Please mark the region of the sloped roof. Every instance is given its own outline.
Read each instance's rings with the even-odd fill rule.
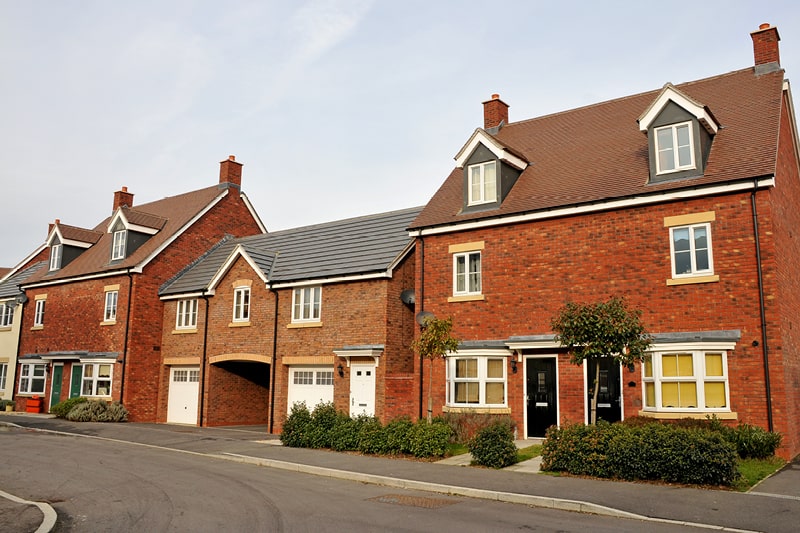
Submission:
[[[0,283],[0,299],[11,298],[23,293],[19,288],[19,285],[27,280],[36,273],[42,270],[47,263],[43,261],[39,261],[24,269],[20,270]]]
[[[688,97],[705,105],[721,125],[713,141],[704,175],[696,178],[649,183],[648,140],[638,127],[637,120],[659,95],[661,89],[505,125],[495,135],[496,140],[521,155],[529,164],[498,209],[463,213],[463,169],[455,168],[409,228],[416,229],[546,210],[749,179],[771,175],[775,172],[783,80],[783,70],[756,76],[752,67],[722,75],[675,86]]]
[[[215,275],[238,245],[249,256],[271,283],[287,283],[385,272],[400,255],[413,241],[408,235],[406,228],[421,211],[420,207],[290,229],[260,235],[228,240],[211,250],[178,276],[161,287],[160,295],[164,296],[201,291],[208,288]]]
[[[122,270],[135,267],[177,234],[181,229],[219,197],[226,194],[227,190],[216,185],[210,187],[165,198],[131,208],[126,208],[126,215],[142,221],[147,221],[146,227],[156,223],[162,226],[160,231],[153,235],[133,253],[123,260],[111,263],[110,258],[113,235],[107,232],[108,225],[113,215],[100,222],[93,230],[102,234],[95,244],[61,269],[51,272],[46,269],[38,272],[25,282],[28,284],[63,279],[79,276]]]
[[[131,208],[127,206],[120,208],[128,222],[132,224],[159,230],[163,228],[167,221],[166,217],[161,216],[149,213],[142,210],[141,206]]]
[[[64,239],[69,240],[93,244],[97,243],[104,233],[96,230],[91,230],[74,226],[68,225],[59,222],[56,224],[61,235]]]

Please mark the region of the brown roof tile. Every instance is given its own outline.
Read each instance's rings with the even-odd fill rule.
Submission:
[[[410,228],[418,229],[467,221],[536,211],[740,180],[774,174],[783,80],[783,70],[759,76],[750,68],[675,86],[687,96],[707,106],[722,126],[713,141],[704,175],[696,178],[649,184],[649,168],[647,136],[639,131],[637,120],[659,94],[661,89],[506,125],[496,135],[497,140],[521,154],[530,163],[498,209],[461,214],[463,169],[454,169]]]
[[[81,228],[60,223],[57,224],[60,233],[64,239],[93,244],[97,242],[102,237],[103,232]]]

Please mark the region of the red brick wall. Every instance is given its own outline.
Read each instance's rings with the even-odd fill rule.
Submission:
[[[766,426],[765,385],[761,346],[753,347],[752,341],[761,339],[758,298],[758,285],[749,192],[699,199],[442,235],[424,237],[424,309],[442,317],[453,316],[455,335],[464,340],[503,340],[515,335],[551,334],[550,320],[567,301],[590,302],[623,295],[632,307],[643,310],[643,321],[651,333],[740,329],[742,338],[728,358],[732,410],[745,422]],[[667,287],[666,280],[671,277],[669,235],[663,217],[713,211],[717,219],[711,223],[715,274],[719,274],[720,282]],[[447,298],[452,295],[452,258],[447,245],[484,240],[482,263],[484,301],[447,303]],[[581,421],[585,419],[583,370],[560,358],[560,412],[562,421]],[[774,243],[766,230],[760,235],[769,314],[777,320]],[[630,373],[624,370],[622,379],[626,416],[636,415],[640,407],[641,393],[640,370]],[[524,422],[521,395],[524,372],[508,375],[512,416],[521,428]],[[434,365],[434,414],[439,413],[445,400],[444,363]],[[760,220],[767,230],[772,224],[768,192],[758,193]],[[781,346],[778,331],[771,332],[770,345]],[[418,257],[417,282],[422,278]],[[627,381],[635,381],[636,387],[628,388]],[[427,368],[423,387],[427,390]]]

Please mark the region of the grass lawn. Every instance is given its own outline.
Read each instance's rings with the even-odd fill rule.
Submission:
[[[745,492],[767,477],[778,470],[785,465],[785,460],[774,456],[766,459],[739,459],[739,470],[741,477],[733,487],[736,491]]]
[[[517,453],[517,463],[528,460],[541,455],[542,449],[542,445],[534,445],[519,449]]]

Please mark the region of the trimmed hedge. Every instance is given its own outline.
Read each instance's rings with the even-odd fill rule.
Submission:
[[[635,426],[622,424],[611,424],[600,420],[596,426],[574,425],[561,428],[551,427],[547,432],[542,452],[542,470],[561,471],[576,475],[629,480],[657,480],[685,484],[714,485],[732,485],[738,477],[736,447],[719,432],[702,428],[683,428],[672,425],[655,423]]]
[[[467,446],[475,463],[479,465],[495,468],[502,468],[514,464],[517,459],[517,448],[514,442],[514,435],[508,424],[499,422],[479,430],[476,436],[469,441]]]
[[[479,433],[483,429],[494,425],[500,423],[507,425],[513,434],[517,427],[509,415],[502,415],[471,412],[465,413],[444,413],[436,417],[433,421],[447,424],[452,429],[451,442],[458,443],[467,443]]]
[[[70,421],[87,422],[127,422],[128,412],[121,403],[115,401],[110,404],[102,400],[94,400],[77,403],[68,413],[65,418]]]
[[[284,424],[280,439],[284,445],[292,447],[328,448],[338,451],[358,451],[362,453],[386,455],[395,454],[405,454],[417,457],[440,457],[446,453],[451,431],[448,425],[441,423],[428,424],[424,419],[416,423],[406,418],[394,420],[383,426],[377,418],[364,415],[352,418],[343,413],[337,412],[332,403],[320,404],[311,413],[303,403],[294,405]]]

